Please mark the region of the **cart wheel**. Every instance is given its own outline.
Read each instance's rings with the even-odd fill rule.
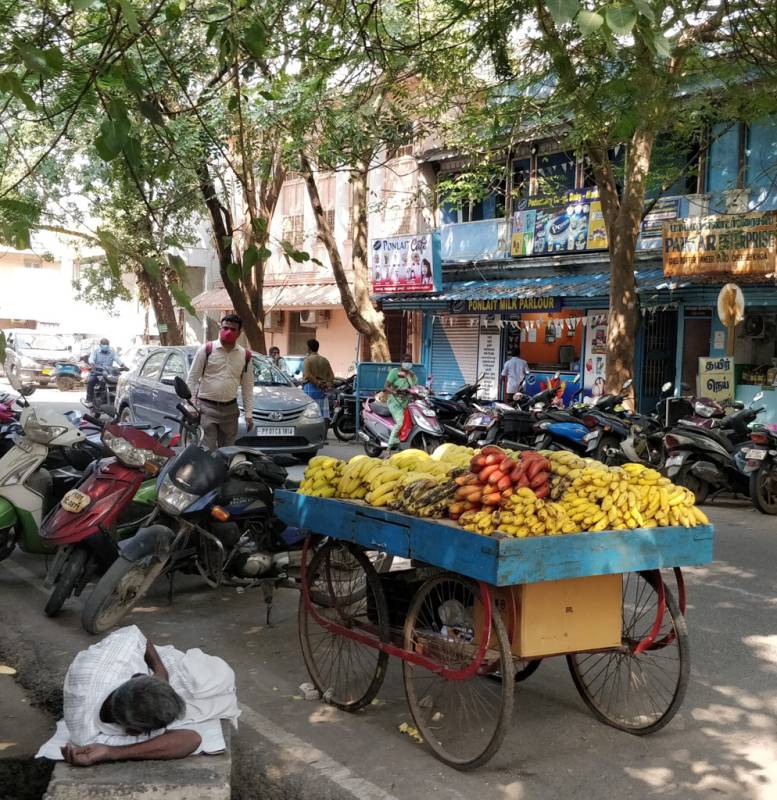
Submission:
[[[303,657],[311,679],[325,700],[346,711],[355,711],[370,703],[377,693],[385,677],[388,655],[374,647],[351,638],[347,634],[329,630],[316,620],[315,616],[363,635],[369,635],[376,641],[389,642],[388,611],[384,594],[375,570],[366,556],[357,549],[347,548],[348,558],[344,559],[345,548],[341,542],[332,541],[325,544],[317,551],[306,568],[299,606],[299,636]]]
[[[511,718],[514,698],[513,661],[507,631],[499,614],[493,614],[489,646],[476,673],[469,678],[452,680],[404,659],[403,673],[406,696],[415,725],[437,758],[449,765],[462,770],[475,768],[487,762],[501,745]],[[415,595],[407,614],[404,631],[404,648],[412,652],[421,653],[446,669],[465,670],[477,656],[473,611],[482,593],[476,583],[449,573],[433,578],[424,583]],[[510,680],[493,680],[490,676],[497,672]]]
[[[623,574],[623,613],[622,649],[604,652],[572,654],[566,658],[575,685],[585,703],[599,720],[618,729],[637,735],[645,735],[661,729],[673,718],[682,703],[688,683],[690,666],[687,628],[673,595],[663,585],[664,605],[660,625],[656,628],[661,604],[659,575],[656,571]],[[644,645],[649,638],[652,644]]]

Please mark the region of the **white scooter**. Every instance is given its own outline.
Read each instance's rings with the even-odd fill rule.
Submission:
[[[22,411],[20,422],[25,435],[16,437],[13,447],[0,459],[0,560],[8,556],[17,544],[25,552],[39,554],[53,553],[55,549],[39,537],[39,528],[54,499],[54,475],[43,466],[52,447],[72,447],[84,441],[86,437],[61,413],[34,409],[29,406]],[[84,475],[76,469],[64,467],[57,476],[58,483],[66,488],[74,487]],[[8,376],[18,392],[14,377]]]

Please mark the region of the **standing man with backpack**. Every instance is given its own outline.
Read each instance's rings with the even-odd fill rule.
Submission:
[[[253,429],[253,398],[254,378],[251,352],[236,343],[242,329],[242,319],[233,313],[222,317],[219,338],[216,342],[208,342],[198,350],[188,376],[188,384],[201,415],[201,425],[203,433],[203,445],[210,450],[233,445],[237,437],[239,416],[239,407],[236,399],[239,386],[242,392],[243,406],[247,432]]]

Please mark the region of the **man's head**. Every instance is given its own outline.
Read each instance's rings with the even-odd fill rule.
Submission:
[[[401,368],[405,370],[411,370],[413,363],[412,355],[408,352],[403,354],[401,361]]]
[[[122,684],[112,693],[110,700],[110,711],[114,722],[124,729],[128,735],[138,735],[165,728],[184,714],[185,703],[169,684],[157,678],[149,676],[136,676]]]
[[[308,339],[307,342],[308,351],[312,353],[317,353],[319,350],[319,344],[318,340],[314,339]]]
[[[110,344],[109,339],[104,337],[100,341],[100,347],[101,351],[106,352],[110,349]]]
[[[269,356],[274,360],[275,360],[279,359],[280,355],[280,351],[278,347],[276,346],[272,346],[269,350]]]
[[[222,344],[233,345],[237,340],[242,329],[242,318],[235,314],[227,314],[221,320],[221,327],[219,337]]]

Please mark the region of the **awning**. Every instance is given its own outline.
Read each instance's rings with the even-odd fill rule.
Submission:
[[[264,309],[266,313],[274,309],[299,310],[330,308],[338,308],[342,306],[339,290],[336,284],[295,284],[280,286],[265,286],[263,298]],[[212,311],[224,311],[232,308],[232,302],[225,288],[213,288],[198,295],[191,301],[194,308],[201,312]]]

